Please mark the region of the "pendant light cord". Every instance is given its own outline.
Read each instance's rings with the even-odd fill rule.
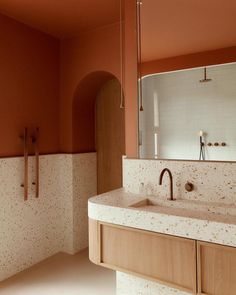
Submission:
[[[142,85],[142,60],[141,35],[141,8],[142,2],[141,0],[137,0],[137,26],[138,32],[137,30],[138,46],[138,84],[139,100],[140,106],[139,110],[142,111],[143,111],[143,104]]]
[[[124,36],[123,31],[123,4],[122,6],[123,0],[120,0],[120,80],[121,86],[120,103],[120,109],[124,109],[125,105],[124,107],[124,59],[123,50],[124,50],[123,46],[124,44],[123,40]]]

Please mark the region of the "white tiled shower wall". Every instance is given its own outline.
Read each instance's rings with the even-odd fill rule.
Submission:
[[[5,279],[26,268],[48,257],[61,251],[71,254],[78,252],[88,246],[87,227],[87,202],[88,198],[96,194],[97,185],[96,166],[96,153],[88,153],[90,154],[49,155],[40,157],[40,195],[39,199],[35,199],[34,186],[31,184],[34,180],[34,163],[33,158],[30,158],[29,165],[29,199],[26,203],[23,199],[23,188],[20,186],[23,181],[23,158],[14,158],[0,159],[0,260],[0,281]]]
[[[213,81],[206,83],[201,83],[198,81],[204,77],[203,68],[198,68],[166,73],[145,77],[143,80],[143,102],[144,112],[140,112],[139,117],[142,136],[142,144],[140,147],[140,154],[142,158],[154,158],[155,145],[159,158],[170,159],[193,159],[198,160],[199,156],[199,138],[198,134],[200,130],[204,130],[204,139],[206,143],[224,142],[228,144],[225,147],[205,146],[206,160],[227,160],[236,159],[235,130],[236,119],[235,115],[236,99],[236,86],[235,82],[236,76],[236,63],[209,67],[207,70],[208,77]],[[158,139],[155,144],[155,132]]]

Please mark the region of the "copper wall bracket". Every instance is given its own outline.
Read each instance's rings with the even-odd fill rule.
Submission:
[[[28,145],[28,129],[26,126],[24,129],[24,135],[20,136],[21,140],[22,139],[24,146],[24,181],[22,185],[21,183],[21,187],[25,188],[24,189],[24,200],[27,201],[28,199],[28,158],[29,154]]]

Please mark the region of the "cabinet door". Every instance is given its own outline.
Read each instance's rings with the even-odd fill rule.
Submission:
[[[209,243],[198,242],[198,288],[199,294],[216,295],[236,295],[236,250],[235,248],[218,245],[216,245]]]
[[[196,242],[192,240],[178,238],[146,231],[132,229],[125,227],[121,227],[105,224],[101,224],[100,233],[101,242],[100,255],[101,263],[103,266],[110,267],[114,269],[135,274],[150,279],[157,281],[176,288],[196,294]]]

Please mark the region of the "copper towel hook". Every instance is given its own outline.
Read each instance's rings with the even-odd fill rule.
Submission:
[[[19,137],[23,140],[24,146],[24,181],[22,185],[21,183],[21,187],[24,187],[24,200],[27,201],[28,199],[28,152],[29,154],[28,145],[28,129],[26,126],[24,129],[24,135],[23,135]]]
[[[35,167],[36,171],[35,182],[32,182],[33,185],[35,185],[35,197],[38,198],[39,198],[39,128],[37,128],[39,127],[35,128],[34,134],[31,136],[31,140],[34,147],[35,159]]]

